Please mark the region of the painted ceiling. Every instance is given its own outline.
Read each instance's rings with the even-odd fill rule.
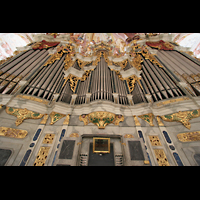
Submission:
[[[71,41],[72,39],[78,46],[82,47],[78,49],[80,49],[80,53],[90,52],[90,49],[92,45],[93,44],[103,41],[114,45],[114,49],[113,53],[117,55],[119,55],[124,54],[125,50],[125,45],[129,43],[132,39],[139,36],[145,33],[70,33],[58,33],[58,35],[69,34],[70,34]],[[30,43],[33,42],[33,36],[39,33],[0,33],[0,60],[2,60],[13,55],[14,51],[16,51],[16,47],[20,47],[25,46]],[[188,47],[190,47],[192,51],[197,58],[200,58],[200,33],[173,33],[173,42],[175,42],[181,46]]]

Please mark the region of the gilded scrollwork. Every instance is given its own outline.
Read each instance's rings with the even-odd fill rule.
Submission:
[[[143,88],[140,82],[140,79],[142,79],[136,76],[137,75],[133,75],[127,78],[124,79],[128,82],[127,83],[130,91],[130,94],[134,89],[136,81],[137,81],[142,90],[143,90]]]
[[[66,55],[65,59],[64,60],[65,66],[64,64],[64,69],[67,70],[72,66],[73,66],[73,65],[76,61],[77,60],[73,61],[70,55]]]
[[[70,134],[70,137],[79,137],[79,134],[77,133],[74,133]]]
[[[0,136],[2,136],[16,138],[22,139],[25,138],[28,133],[26,130],[17,129],[6,127],[0,127]]]
[[[89,121],[88,119],[88,115],[83,114],[85,115],[80,115],[79,118],[79,120],[84,122],[84,125],[88,125]]]
[[[76,86],[78,82],[78,81],[80,78],[75,76],[71,74],[70,74],[66,77],[64,77],[65,81],[62,87],[64,87],[68,80],[69,80],[70,87],[73,92],[75,92]]]
[[[86,70],[82,77],[80,79],[81,81],[85,81],[91,72],[93,70]]]
[[[18,126],[26,119],[39,119],[43,117],[45,115],[43,114],[42,114],[35,112],[29,110],[25,108],[23,109],[20,108],[18,109],[10,107],[6,107],[6,110],[7,114],[14,115],[16,117],[17,117],[16,123],[15,121],[16,126]]]
[[[40,124],[44,124],[44,126],[47,122],[48,116],[50,115],[46,114],[45,114],[43,118],[40,123]]]
[[[135,137],[131,134],[126,134],[125,133],[124,138],[133,138]]]
[[[52,111],[54,112],[51,112],[50,116],[51,120],[50,125],[52,125],[56,122],[67,115],[59,113]]]
[[[164,125],[159,116],[156,116],[157,120],[159,126],[164,126]]]
[[[168,115],[159,116],[164,120],[170,122],[171,122],[175,121],[180,122],[188,129],[192,128],[191,127],[191,125],[189,121],[190,120],[192,119],[200,116],[200,109],[196,109],[198,110],[188,111],[179,111],[179,112]]]
[[[134,67],[139,71],[142,69],[142,65],[141,64],[143,61],[141,55],[137,54],[136,54],[132,61],[130,61],[130,64]]]
[[[141,126],[140,122],[138,121],[140,120],[138,120],[136,115],[133,115],[136,127],[137,126]]]
[[[68,114],[65,119],[63,123],[63,125],[68,125],[69,123],[70,118],[70,114]]]
[[[80,68],[83,68],[84,66],[89,64],[93,62],[91,61],[82,61],[79,59],[77,59],[77,62]]]
[[[196,131],[194,132],[190,132],[177,134],[177,139],[178,137],[179,141],[184,142],[188,142],[199,141],[200,139],[200,131]]]
[[[148,123],[151,125],[149,126],[154,126],[153,121],[154,116],[153,113],[147,113],[149,114],[139,115],[138,117],[144,120]]]
[[[79,116],[79,120],[84,122],[84,125],[88,125],[86,124],[91,123],[96,124],[99,129],[103,129],[109,124],[114,123],[115,125],[119,125],[119,121],[120,122],[124,121],[124,116],[122,115],[116,115],[113,113],[101,111],[97,112],[93,112],[86,115],[81,115]]]
[[[58,53],[53,54],[47,61],[44,65],[45,66],[47,66],[49,64],[53,64],[56,60],[60,60],[61,56],[62,58],[63,53],[62,52],[60,53],[56,52]]]

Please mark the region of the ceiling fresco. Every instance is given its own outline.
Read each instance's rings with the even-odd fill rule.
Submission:
[[[74,42],[79,46],[79,53],[85,55],[85,56],[90,55],[94,45],[102,41],[112,45],[113,54],[118,57],[124,54],[126,50],[125,46],[133,40],[139,40],[141,35],[146,33],[58,33],[53,36],[55,37],[66,34],[70,35],[70,39]],[[13,55],[14,51],[17,51],[16,47],[20,47],[25,46],[33,41],[33,36],[40,33],[0,33],[0,60],[2,60]],[[173,33],[173,42],[175,42],[181,46],[190,47],[192,52],[193,52],[195,57],[200,58],[200,33]],[[48,34],[50,33],[45,33]]]

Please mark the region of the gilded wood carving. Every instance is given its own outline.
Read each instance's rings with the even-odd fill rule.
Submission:
[[[55,112],[51,112],[50,116],[51,120],[50,125],[52,125],[56,122],[67,115]]]
[[[77,133],[74,133],[70,134],[70,137],[79,137],[79,134]]]
[[[0,127],[0,136],[10,137],[17,138],[21,138],[19,139],[25,138],[28,133],[26,130],[17,129],[6,127]]]
[[[63,123],[63,125],[68,125],[69,123],[70,118],[70,114],[68,114],[65,119]]]
[[[154,149],[154,151],[157,161],[160,167],[161,166],[170,166],[167,158],[163,149]]]
[[[135,137],[131,134],[126,134],[125,133],[124,138],[133,138]]]
[[[136,127],[137,126],[141,126],[140,122],[139,121],[136,116],[137,115],[132,116],[134,117]]]
[[[160,116],[163,120],[170,122],[171,122],[175,121],[180,122],[188,129],[192,128],[191,127],[191,125],[189,121],[190,120],[194,118],[196,118],[200,116],[200,109],[196,109],[198,110],[188,111],[180,111],[176,113],[174,113],[170,115],[166,115]]]
[[[143,88],[139,80],[142,78],[139,78],[135,75],[133,75],[127,78],[124,79],[128,82],[127,83],[130,91],[130,94],[134,89],[136,81],[137,81],[142,90],[143,90]]]
[[[192,132],[182,133],[178,134],[177,137],[181,142],[186,142],[199,141],[200,139],[200,131],[194,131],[196,132]]]
[[[43,144],[52,144],[53,142],[53,140],[55,136],[55,134],[46,134],[42,143]]]
[[[43,114],[42,114],[35,112],[29,110],[25,108],[23,109],[18,109],[10,107],[6,107],[6,110],[7,114],[14,115],[16,117],[17,117],[16,123],[15,121],[16,126],[18,126],[26,119],[39,119],[43,117],[45,115]]]
[[[45,163],[50,149],[50,147],[40,147],[40,149],[37,156],[33,166],[44,166]]]
[[[161,142],[160,141],[158,136],[151,136],[153,135],[149,136],[150,141],[152,146],[162,146]]]
[[[156,116],[157,120],[159,126],[164,126],[164,125],[159,116]]]
[[[78,81],[80,78],[75,76],[71,74],[70,74],[66,77],[64,77],[65,81],[62,87],[64,87],[68,80],[69,80],[70,87],[73,92],[75,92],[75,91]]]
[[[124,121],[124,116],[120,115],[116,115],[113,113],[101,111],[97,112],[93,112],[86,115],[81,115],[79,116],[79,120],[84,122],[84,125],[87,125],[88,123],[92,123],[98,126],[99,129],[104,129],[108,124],[113,123],[116,125],[119,125],[119,122]]]
[[[40,123],[40,124],[44,124],[44,126],[47,122],[48,116],[48,114],[45,114],[43,118]]]
[[[154,115],[151,113],[147,113],[149,114],[139,115],[138,117],[146,121],[146,122],[150,124],[150,126],[154,126],[153,121]]]

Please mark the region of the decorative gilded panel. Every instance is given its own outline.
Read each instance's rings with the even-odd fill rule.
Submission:
[[[68,114],[65,119],[63,123],[63,125],[68,125],[69,123],[70,118],[70,114]]]
[[[40,123],[40,124],[44,124],[44,126],[47,122],[48,116],[48,114],[45,114],[43,118]]]
[[[81,115],[79,116],[79,120],[84,122],[84,125],[86,125],[90,122],[98,126],[99,129],[104,129],[108,124],[113,123],[116,125],[119,125],[119,122],[124,121],[124,116],[120,115],[116,115],[113,113],[101,111],[97,112],[93,112],[89,114],[85,115]]]
[[[50,149],[50,147],[40,147],[40,149],[37,156],[33,166],[44,166],[45,163]]]
[[[161,142],[160,141],[158,136],[151,136],[153,135],[149,136],[150,141],[152,146],[162,146]]]
[[[140,122],[139,121],[136,116],[137,115],[132,116],[134,117],[136,127],[137,126],[141,126]]]
[[[159,116],[155,117],[157,118],[158,125],[160,126],[164,126],[164,125]]]
[[[177,121],[182,123],[186,128],[190,129],[191,127],[191,125],[189,121],[190,120],[194,118],[196,118],[200,116],[200,109],[196,109],[198,110],[188,111],[180,111],[176,113],[170,115],[166,115],[160,116],[163,120],[170,122]]]
[[[124,79],[127,81],[128,88],[129,86],[130,94],[134,89],[135,86],[136,80],[143,91],[143,88],[139,80],[142,78],[139,78],[135,75],[133,75],[127,78]]]
[[[14,115],[16,117],[17,117],[16,123],[15,121],[16,126],[18,126],[26,119],[39,119],[43,117],[45,115],[43,114],[42,114],[35,112],[29,110],[25,108],[23,109],[17,109],[10,107],[6,107],[6,110],[7,114]]]
[[[142,69],[142,65],[141,64],[143,61],[141,55],[137,54],[133,57],[135,58],[131,61],[130,60],[130,64],[138,70],[138,71]]]
[[[79,137],[79,134],[77,133],[74,133],[70,134],[70,137]]]
[[[161,166],[170,166],[167,158],[163,149],[153,149],[158,163],[160,167]]]
[[[143,115],[139,115],[138,117],[144,120],[149,124],[151,125],[149,126],[154,126],[153,121],[154,115],[151,113],[150,113]]]
[[[78,81],[80,78],[75,76],[71,74],[70,74],[66,77],[64,77],[65,81],[62,87],[64,87],[68,80],[69,80],[70,87],[73,92],[75,92],[75,91]]]
[[[50,116],[51,120],[50,126],[51,125],[52,125],[56,122],[67,115],[55,112],[51,112]]]
[[[0,136],[10,137],[17,138],[21,138],[19,139],[25,138],[28,133],[26,130],[17,129],[5,127],[0,127]]]
[[[53,140],[55,136],[55,134],[46,134],[42,143],[43,144],[52,144],[53,142]]]
[[[199,141],[200,139],[200,131],[194,131],[196,132],[192,132],[182,133],[178,134],[177,137],[181,142],[186,142]]]
[[[135,137],[131,134],[126,134],[125,133],[124,138],[133,138]]]

